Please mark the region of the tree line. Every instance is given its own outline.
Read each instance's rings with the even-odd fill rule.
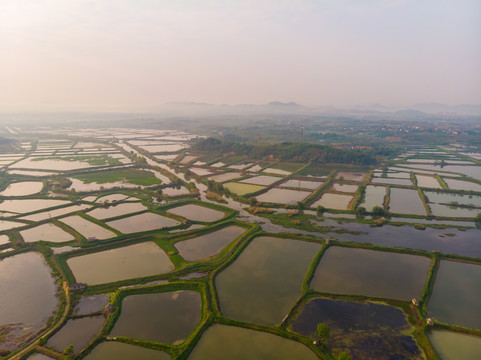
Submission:
[[[333,147],[328,145],[307,143],[288,142],[284,142],[272,144],[251,144],[228,141],[223,141],[212,137],[198,140],[192,146],[190,150],[200,152],[213,152],[221,154],[228,154],[243,155],[255,159],[259,159],[270,156],[283,161],[296,161],[305,163],[309,161],[320,163],[338,163],[362,165],[376,165],[384,157],[393,155],[397,150],[394,148],[386,146],[379,146],[370,148],[354,149],[342,149]]]

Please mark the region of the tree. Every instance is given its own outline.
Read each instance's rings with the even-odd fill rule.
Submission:
[[[323,323],[319,323],[317,326],[316,334],[320,341],[322,343],[325,345],[330,335],[330,331],[329,326]]]
[[[324,207],[320,205],[317,207],[317,211],[318,215],[322,215],[323,213],[327,212],[327,209]]]
[[[366,209],[363,207],[359,207],[357,208],[356,208],[355,212],[356,218],[360,218],[364,217],[367,213]]]
[[[70,355],[74,353],[74,347],[72,344],[70,345],[69,346],[65,348],[64,353],[66,355]]]
[[[373,206],[372,212],[373,216],[377,217],[381,217],[385,215],[385,212],[383,208],[379,206],[375,206],[374,208]]]
[[[481,213],[480,213],[476,216],[475,221],[476,227],[479,229],[481,229]]]

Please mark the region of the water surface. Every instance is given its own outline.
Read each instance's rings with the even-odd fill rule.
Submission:
[[[312,193],[309,191],[307,191],[288,189],[273,188],[262,194],[257,196],[256,199],[261,202],[267,202],[283,204],[295,204],[300,201],[301,201],[310,195]]]
[[[178,250],[180,255],[187,261],[194,261],[210,257],[216,254],[239,236],[247,230],[238,226],[229,226],[220,230],[210,233],[189,239],[177,242],[175,246]]]
[[[326,299],[313,299],[305,304],[298,316],[289,322],[291,330],[315,339],[316,330],[319,323],[323,323],[329,326],[330,330],[328,345],[331,351],[335,353],[346,352],[351,355],[353,359],[367,360],[382,359],[423,359],[422,353],[411,336],[407,335],[411,329],[405,315],[400,309],[385,305],[370,302],[360,303]]]
[[[111,332],[111,336],[123,336],[159,342],[174,344],[180,344],[192,333],[200,321],[201,317],[201,308],[202,304],[200,295],[197,291],[184,290],[179,291],[149,294],[131,295],[124,298],[122,302],[122,311]]]
[[[467,334],[451,332],[450,331],[432,330],[428,335],[434,349],[441,360],[479,360],[481,352],[481,337],[472,336]]]
[[[214,324],[206,330],[188,358],[190,360],[244,360],[248,359],[271,360],[314,360],[319,358],[308,348],[300,343],[277,336],[266,332],[231,326],[218,324]]]
[[[23,182],[18,182],[9,184],[6,189],[1,192],[0,191],[0,195],[5,196],[23,196],[35,194],[41,191],[43,187],[43,182],[35,181],[25,181]]]
[[[54,313],[58,305],[58,298],[56,297],[57,287],[55,282],[51,275],[51,271],[44,259],[40,254],[32,252],[17,255],[0,260],[0,326],[9,325],[11,330],[19,344],[22,342],[21,336],[27,336],[34,333],[41,328]],[[0,349],[15,349],[15,345],[6,346],[0,337]]]
[[[115,229],[125,234],[133,233],[138,232],[149,231],[166,227],[172,227],[178,225],[179,221],[154,213],[148,212],[116,220],[107,222],[106,224]]]
[[[168,209],[167,212],[184,217],[190,220],[202,222],[212,222],[220,219],[225,216],[224,212],[216,210],[202,206],[193,204],[188,204]]]
[[[473,328],[481,330],[481,307],[479,303],[481,296],[481,265],[442,260],[440,264],[436,277],[432,293],[427,306],[428,314],[441,322]]]
[[[217,276],[215,282],[218,292],[221,312],[227,317],[242,321],[270,325],[280,323],[301,293],[301,285],[310,263],[320,248],[320,244],[280,238],[266,237],[260,237],[254,239],[239,257],[226,269]]]
[[[352,248],[330,247],[324,254],[317,268],[310,284],[311,288],[323,292],[346,294],[354,294],[407,300],[420,297],[427,278],[428,271],[432,261],[428,258],[419,256]]]
[[[80,256],[74,257],[67,260],[67,264],[71,269],[75,277],[77,282],[84,282],[92,285],[152,275],[161,274],[173,270],[174,267],[169,258],[164,251],[153,242],[142,243]]]
[[[33,242],[41,240],[45,241],[54,242],[63,242],[73,240],[75,239],[74,236],[60,228],[51,223],[47,223],[25,230],[19,232],[25,242]]]
[[[101,316],[87,317],[68,320],[66,324],[48,340],[47,345],[52,346],[60,352],[62,352],[72,344],[74,348],[74,353],[78,353],[92,341],[100,331],[105,321],[104,316],[100,315]]]
[[[124,343],[118,342],[103,342],[95,347],[85,358],[85,360],[105,360],[109,359],[122,360],[169,360],[170,356],[164,352]]]

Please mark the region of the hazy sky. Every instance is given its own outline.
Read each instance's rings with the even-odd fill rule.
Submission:
[[[218,104],[265,103],[272,101],[293,101],[307,105],[348,105],[377,103],[401,105],[423,102],[464,103],[481,103],[481,0],[330,0],[294,1],[244,0],[0,0],[0,110],[147,110],[172,101],[194,101]]]

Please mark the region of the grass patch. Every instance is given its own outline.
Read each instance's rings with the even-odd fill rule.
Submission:
[[[73,178],[80,180],[85,183],[96,183],[100,184],[121,181],[136,185],[144,186],[157,185],[162,183],[162,181],[156,177],[152,172],[144,170],[134,169],[121,169],[117,170],[113,170],[97,172],[82,174],[74,175]]]
[[[107,155],[87,155],[83,156],[59,156],[43,157],[33,158],[32,161],[54,160],[58,160],[72,162],[85,162],[89,164],[94,166],[111,165],[122,165],[119,159],[107,156]]]

